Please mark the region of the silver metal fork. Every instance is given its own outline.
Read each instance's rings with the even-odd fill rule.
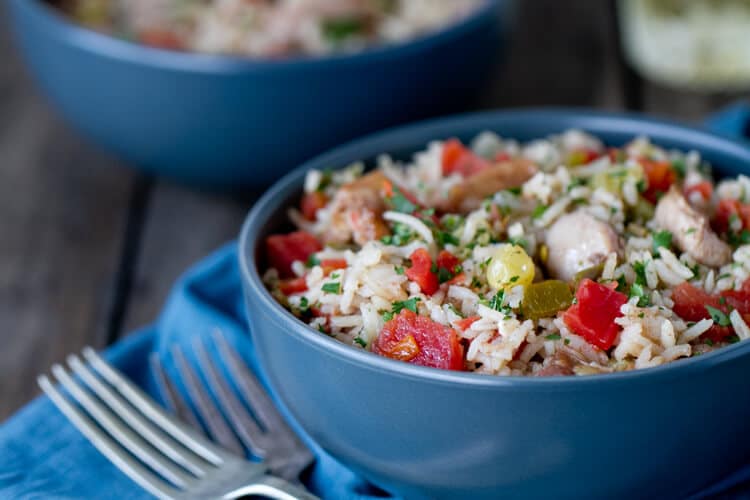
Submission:
[[[214,444],[199,433],[167,413],[154,401],[104,360],[92,348],[84,348],[82,357],[75,355],[68,356],[68,370],[58,363],[50,369],[67,393],[67,397],[45,374],[38,377],[39,385],[54,403],[100,452],[129,477],[152,494],[163,499],[183,498],[188,499],[218,498],[233,499],[249,495],[258,495],[280,500],[312,500],[317,498],[301,487],[279,477],[269,474],[269,466],[262,462],[250,462]],[[229,367],[241,362],[221,336],[216,334],[223,357],[228,358]],[[197,353],[204,370],[209,369],[206,363],[208,354],[203,350]],[[212,375],[207,373],[207,378],[212,381]],[[221,386],[228,388],[224,379]],[[262,411],[256,411],[259,419]],[[243,386],[238,377],[238,386]],[[243,432],[236,428],[238,435]],[[218,379],[210,383],[220,383]]]

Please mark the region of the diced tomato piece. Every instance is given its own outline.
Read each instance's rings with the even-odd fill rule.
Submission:
[[[686,321],[698,321],[711,317],[705,306],[707,305],[719,309],[723,307],[718,297],[709,294],[703,290],[694,286],[690,283],[684,282],[674,288],[672,294],[672,299],[674,303],[673,312]]]
[[[185,46],[180,38],[175,33],[165,29],[153,28],[152,29],[142,30],[138,35],[140,42],[146,45],[158,48],[173,50],[183,50]]]
[[[700,194],[701,198],[706,201],[710,200],[712,196],[713,192],[713,184],[709,181],[702,181],[691,186],[686,188],[684,192],[685,196],[689,198],[692,193],[696,192]]]
[[[511,160],[512,158],[511,154],[505,151],[504,151],[497,153],[494,158],[495,161],[499,163],[502,162],[506,162]]]
[[[572,331],[581,336],[591,344],[604,350],[610,349],[616,339],[620,329],[613,321],[621,315],[620,310],[621,306],[627,302],[627,296],[605,285],[597,283],[589,279],[583,279],[576,293],[577,302],[566,311],[563,316],[565,322]]]
[[[445,283],[449,284],[447,285],[463,285],[467,284],[467,278],[465,273],[459,273]]]
[[[475,154],[469,149],[464,146],[458,139],[452,138],[444,142],[442,154],[442,169],[444,175],[449,175],[455,173],[468,177],[482,171],[490,166],[489,162],[483,158]]]
[[[428,295],[434,294],[439,288],[438,276],[432,270],[432,260],[427,250],[423,248],[419,248],[410,254],[410,259],[412,263],[411,267],[406,269],[405,273],[409,280],[416,282],[419,286],[421,291]]]
[[[327,196],[323,193],[316,191],[304,195],[301,201],[301,212],[306,219],[311,221],[315,220],[317,211],[320,209],[325,207],[328,202]]]
[[[674,288],[672,295],[672,299],[674,302],[673,312],[686,321],[697,321],[712,318],[705,306],[710,306],[727,313],[728,309],[726,303],[722,305],[722,299],[718,296],[712,295],[686,282]],[[728,326],[724,327],[714,324],[703,336],[717,342],[721,341],[733,333],[733,329]],[[727,304],[730,299],[726,299]]]
[[[736,310],[742,315],[750,314],[750,278],[743,283],[743,284],[740,290],[729,290],[725,291],[720,294],[724,298],[727,305]]]
[[[640,161],[645,173],[648,185],[646,190],[643,194],[644,198],[652,203],[656,203],[661,195],[667,192],[676,179],[676,174],[668,161],[656,161],[648,159],[641,159]]]
[[[306,277],[302,277],[289,279],[287,280],[282,280],[279,286],[281,292],[286,295],[290,295],[307,291]]]
[[[437,264],[438,268],[443,268],[454,274],[461,261],[455,256],[451,253],[446,250],[442,250],[439,254],[437,258]]]
[[[377,354],[395,359],[399,359],[418,365],[453,370],[464,370],[463,350],[457,334],[453,329],[436,322],[427,317],[418,315],[407,309],[403,309],[396,317],[386,323],[372,346],[372,351]]]
[[[462,332],[470,328],[472,324],[480,319],[480,316],[473,316],[461,319],[456,321],[456,325]]]
[[[310,255],[322,249],[320,242],[311,234],[303,231],[298,231],[283,235],[275,235],[269,236],[266,240],[266,256],[271,267],[277,269],[281,278],[289,278],[294,276],[291,266],[294,261],[306,262]]]
[[[347,267],[347,263],[346,259],[324,259],[319,262],[325,276],[327,276],[336,270],[343,269]]]
[[[739,216],[741,204],[738,200],[730,199],[723,199],[719,201],[713,221],[713,226],[716,231],[720,233],[725,233],[728,229],[730,224],[729,223],[732,216]]]
[[[750,229],[750,204],[744,204],[737,200],[733,199],[722,199],[719,203],[714,217],[713,224],[714,229],[720,233],[726,232],[729,228],[732,217],[738,217],[742,223],[742,228],[746,229]]]

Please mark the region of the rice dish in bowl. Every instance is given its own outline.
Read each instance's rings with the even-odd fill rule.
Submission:
[[[575,130],[522,143],[483,132],[467,146],[456,139],[436,140],[403,165],[382,154],[375,170],[365,174],[362,162],[334,171],[308,171],[301,206],[288,212],[298,231],[266,238],[268,268],[262,278],[276,299],[313,328],[355,348],[418,365],[496,375],[588,375],[647,368],[695,356],[750,337],[746,318],[750,320],[750,207],[747,196],[750,179],[744,176],[715,182],[707,165],[697,152],[667,150],[640,136],[617,148],[607,147],[597,137]]]
[[[372,45],[402,42],[439,29],[461,20],[486,3],[481,0],[321,0],[222,0],[205,1],[184,0],[68,0],[60,2],[62,8],[83,25],[125,39],[160,48],[193,52],[279,58],[302,54],[315,55],[357,51]]]

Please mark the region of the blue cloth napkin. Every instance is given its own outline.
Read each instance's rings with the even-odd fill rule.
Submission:
[[[47,399],[42,397],[29,404],[0,427],[0,498],[116,498],[121,499],[150,497],[101,456]],[[190,355],[190,345],[196,336],[206,336],[215,328],[221,329],[229,341],[243,356],[250,366],[255,367],[253,347],[246,329],[236,248],[236,244],[229,244],[188,271],[176,284],[160,317],[154,325],[132,334],[106,351],[105,356],[135,382],[152,395],[159,395],[148,362],[149,353],[156,352],[169,370],[173,369],[168,352],[171,345],[178,344]],[[382,497],[382,493],[370,486],[354,473],[321,450],[316,444],[300,432],[317,457],[316,463],[306,478],[307,486],[320,497],[336,499],[364,499]],[[694,499],[717,498],[750,499],[750,464],[711,487],[694,495]],[[739,104],[715,116],[708,123],[710,128],[732,135],[742,135],[750,118],[750,106]]]
[[[111,498],[124,499],[151,498],[148,494],[120,472],[87,441],[46,398],[40,397],[18,412],[0,428],[0,498],[26,499],[39,498]],[[132,334],[106,351],[105,357],[159,401],[159,392],[149,366],[148,359],[151,352],[157,352],[168,371],[174,369],[168,351],[174,343],[182,346],[187,355],[191,355],[191,344],[196,336],[206,336],[218,327],[250,366],[255,366],[253,347],[247,332],[235,243],[229,244],[193,267],[175,286],[159,319],[154,325]],[[324,452],[314,443],[304,437],[318,459],[305,479],[308,486],[313,492],[325,498],[340,499],[344,498],[361,499],[375,498],[383,495]]]

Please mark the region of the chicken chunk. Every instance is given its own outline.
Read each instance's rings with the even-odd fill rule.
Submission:
[[[543,366],[539,371],[535,373],[535,376],[570,376],[575,374],[574,367],[576,363],[574,359],[566,353],[560,350],[558,350],[554,355],[546,359]]]
[[[562,216],[552,224],[546,235],[546,244],[548,248],[547,269],[552,277],[566,281],[572,280],[579,271],[601,264],[609,254],[620,250],[620,243],[616,233],[610,225],[594,217],[583,211],[579,210]]]
[[[689,204],[681,192],[673,186],[668,193],[659,200],[655,213],[655,219],[657,226],[671,232],[674,244],[682,251],[687,253],[698,262],[711,267],[719,267],[730,262],[732,255],[732,249],[727,243],[721,240],[711,228],[708,217],[698,211]]]
[[[480,207],[484,198],[502,190],[520,186],[534,175],[538,168],[528,159],[519,158],[497,163],[467,178],[462,182],[452,187],[445,199],[439,204],[439,208],[446,212],[457,213],[467,213]]]
[[[382,216],[386,208],[382,192],[383,186],[388,179],[382,172],[374,171],[340,188],[331,202],[331,224],[323,238],[326,244],[345,244],[353,240],[360,245],[387,235],[390,231]]]

